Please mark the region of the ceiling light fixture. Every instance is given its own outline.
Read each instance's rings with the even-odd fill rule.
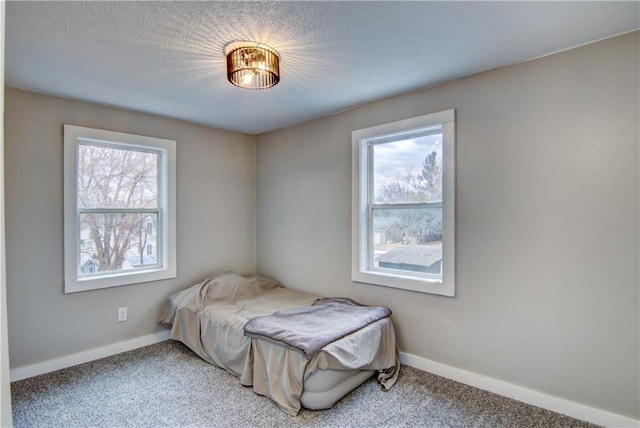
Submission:
[[[262,44],[247,42],[238,42],[230,45],[226,48],[227,62],[227,73],[228,79],[232,84],[241,88],[250,89],[264,89],[269,88],[277,84],[280,80],[279,63],[279,55],[274,49]]]

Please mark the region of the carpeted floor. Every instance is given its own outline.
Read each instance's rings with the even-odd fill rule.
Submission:
[[[14,427],[292,427],[296,426],[333,427],[592,427],[592,425],[433,375],[404,365],[398,382],[389,392],[382,392],[374,380],[370,380],[337,403],[332,409],[321,411],[302,410],[297,417],[286,416],[270,399],[254,394],[252,389],[240,385],[237,378],[201,360],[180,342],[169,341],[18,382],[12,383]]]

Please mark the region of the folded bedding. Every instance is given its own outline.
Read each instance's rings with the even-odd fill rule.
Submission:
[[[348,298],[323,298],[318,300],[311,306],[276,312],[272,315],[251,318],[244,326],[245,335],[256,339],[267,340],[300,350],[310,359],[327,345],[374,322],[391,315],[390,309],[385,307],[373,307],[363,306]]]

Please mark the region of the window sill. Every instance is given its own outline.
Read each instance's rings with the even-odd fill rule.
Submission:
[[[424,293],[455,297],[455,288],[452,281],[441,280],[433,278],[422,278],[413,276],[393,274],[385,272],[373,271],[352,271],[352,281],[360,283],[389,287]]]
[[[94,290],[99,289],[150,282],[176,278],[176,268],[170,268],[168,269],[156,269],[99,276],[97,277],[86,277],[65,281],[64,288],[65,294]]]

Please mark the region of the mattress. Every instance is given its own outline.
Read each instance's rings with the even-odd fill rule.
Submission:
[[[343,397],[369,379],[376,373],[374,370],[348,370],[344,371],[336,370],[318,370],[312,374],[305,380],[303,390],[300,401],[303,407],[314,410],[328,409]]]
[[[399,360],[394,328],[390,318],[382,319],[327,345],[309,360],[301,351],[264,340],[252,339],[244,335],[243,326],[252,317],[270,315],[277,311],[312,305],[319,296],[285,288],[273,280],[257,276],[245,277],[230,273],[212,276],[203,282],[171,296],[168,313],[163,321],[172,323],[171,338],[182,342],[202,358],[238,377],[241,384],[252,387],[256,393],[270,397],[286,414],[295,415],[303,405],[311,410],[328,408],[345,395],[375,374],[384,389],[390,388],[396,381],[399,368]]]

